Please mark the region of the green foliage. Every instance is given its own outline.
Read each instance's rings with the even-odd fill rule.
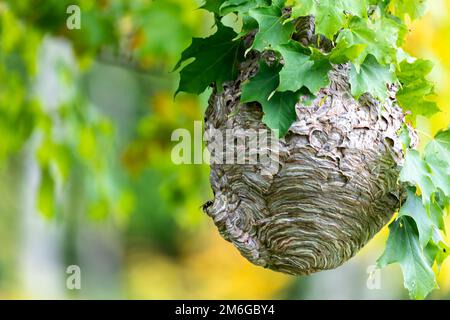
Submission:
[[[2,137],[2,141],[0,144],[0,162],[12,153],[17,152],[28,139],[32,133],[32,129],[42,114],[35,98],[27,89],[36,73],[36,65],[37,61],[35,54],[38,50],[42,35],[22,25],[20,20],[11,11],[3,11],[0,16],[0,77],[2,80],[2,87],[0,91],[0,133]]]
[[[345,48],[345,43],[350,48],[359,45],[364,47],[360,54],[350,61],[358,68],[366,59],[367,55],[372,54],[380,64],[388,64],[394,61],[396,50],[395,50],[398,39],[398,35],[401,29],[401,25],[394,22],[393,20],[386,16],[376,20],[364,19],[357,17],[351,17],[346,27],[339,34],[336,41],[338,46],[340,44]]]
[[[53,177],[50,173],[48,168],[44,168],[41,174],[41,178],[37,202],[37,207],[40,212],[44,217],[49,218],[54,218],[55,214],[54,194],[55,184]]]
[[[280,52],[284,60],[284,65],[280,73],[280,85],[277,91],[290,91],[295,92],[304,87],[308,88],[311,93],[315,94],[322,88],[326,87],[330,82],[328,74],[332,67],[329,61],[326,59],[313,60],[309,54],[302,52],[303,50],[300,44],[294,41],[290,41],[288,44],[280,45],[275,49]]]
[[[335,47],[330,55],[330,62],[337,64],[342,64],[346,63],[350,61],[354,61],[361,56],[361,54],[365,49],[367,45],[362,43],[358,44],[350,44],[345,38],[341,38],[339,42],[337,42]]]
[[[433,223],[431,219],[431,215],[427,211],[422,201],[421,197],[417,196],[415,192],[415,188],[407,188],[407,199],[401,208],[398,215],[399,218],[403,216],[409,216],[414,220],[417,227],[420,243],[422,247],[426,246],[430,240],[433,232]]]
[[[276,92],[269,100],[262,104],[264,113],[263,121],[267,124],[269,128],[273,129],[278,137],[284,136],[288,131],[293,122],[296,120],[296,112],[292,105],[295,105],[299,98],[299,94],[291,91],[284,92]]]
[[[422,14],[424,3],[397,1],[359,1],[354,0],[326,1],[294,1],[291,10],[285,10],[285,1],[260,0],[256,1],[238,0],[214,1],[207,1],[202,8],[213,12],[218,22],[218,30],[216,34],[206,39],[194,39],[193,43],[182,55],[181,62],[195,56],[195,61],[181,70],[180,86],[178,90],[197,94],[203,92],[208,85],[215,84],[220,92],[223,81],[232,80],[236,75],[237,62],[244,58],[241,54],[242,38],[253,29],[257,31],[252,43],[246,50],[246,54],[251,50],[262,52],[268,50],[280,52],[280,62],[284,65],[280,72],[278,92],[295,92],[301,89],[307,89],[312,96],[329,84],[328,73],[332,64],[348,62],[351,66],[350,79],[352,95],[357,99],[366,92],[381,100],[387,99],[386,84],[395,84],[399,87],[397,98],[399,105],[411,114],[410,118],[414,122],[417,115],[430,115],[438,111],[436,104],[430,99],[433,94],[433,85],[425,78],[430,71],[429,62],[422,60],[411,62],[399,58],[404,56],[400,47],[407,33],[407,27],[403,21],[406,14],[415,19]],[[334,44],[330,53],[316,49],[321,43],[310,43],[307,49],[301,44],[292,40],[295,29],[294,25],[297,17],[315,15],[316,33],[327,37]],[[225,34],[220,18],[232,12],[242,20],[242,30],[235,36],[230,30]],[[266,101],[262,94],[253,101]],[[219,56],[218,52],[229,53]]]
[[[425,78],[431,72],[433,65],[430,61],[419,59],[411,63],[410,63],[405,60],[400,63],[397,75],[401,85],[401,87],[397,95],[398,104],[403,108],[411,111],[413,115],[417,115],[430,116],[439,111],[437,104],[429,99],[434,95],[434,84]]]
[[[352,95],[356,98],[358,98],[365,93],[370,93],[374,97],[383,100],[387,98],[386,84],[394,82],[394,78],[388,66],[383,66],[377,62],[374,56],[368,55],[358,72],[353,64],[350,71],[349,79],[351,86]]]
[[[227,0],[221,5],[220,10],[220,14],[224,16],[225,15],[232,12],[245,13],[252,9],[257,8],[263,6],[267,6],[271,4],[271,0]]]
[[[435,187],[440,189],[446,197],[450,197],[450,169],[449,165],[450,157],[450,130],[448,130],[439,132],[431,142],[426,147],[424,156],[424,160],[428,166],[431,173],[431,179]]]
[[[265,61],[261,60],[259,66],[259,70],[256,76],[245,83],[242,87],[242,91],[241,102],[259,102],[261,105],[265,114],[263,120],[269,127],[275,131],[278,136],[284,136],[296,118],[295,109],[291,106],[298,101],[299,95],[291,91],[281,92],[275,92],[279,86],[280,80],[280,70],[282,66],[279,64],[269,66]]]
[[[195,56],[196,65],[188,66],[181,71],[180,91],[199,93],[212,83],[219,91],[224,81],[233,79],[236,74],[237,61],[244,58],[236,48],[240,48],[242,39],[251,31],[256,31],[253,43],[246,49],[245,54],[252,50],[261,52],[270,51],[279,59],[269,66],[262,58],[257,75],[242,84],[241,103],[258,102],[265,113],[263,120],[270,129],[277,130],[281,138],[287,133],[291,124],[296,119],[295,106],[299,101],[300,91],[311,97],[330,83],[328,76],[333,64],[349,63],[350,67],[349,78],[352,94],[356,100],[363,94],[369,94],[382,102],[388,98],[387,85],[394,84],[398,89],[396,96],[398,102],[413,123],[417,115],[429,116],[439,111],[436,103],[432,101],[434,90],[433,84],[426,79],[433,65],[427,60],[416,60],[405,53],[401,47],[408,32],[404,18],[416,19],[423,15],[426,7],[426,0],[372,0],[368,1],[354,0],[290,0],[291,7],[286,10],[284,0],[260,0],[256,1],[238,0],[207,0],[203,8],[214,13],[218,27],[218,34],[202,41],[194,39],[193,45],[184,52],[181,61]],[[443,218],[445,209],[449,202],[450,183],[449,152],[449,130],[439,133],[421,155],[418,151],[408,149],[410,138],[404,128],[399,134],[405,143],[406,160],[400,176],[400,182],[408,185],[408,197],[397,218],[390,226],[390,234],[385,254],[379,261],[380,266],[395,262],[399,262],[405,277],[405,286],[413,298],[424,298],[436,285],[433,265],[436,271],[447,255],[446,246],[440,235],[444,230]],[[296,31],[294,27],[298,17],[315,16],[315,31],[318,41],[324,36],[333,44],[331,50],[321,49],[321,42],[306,44],[294,41]],[[235,38],[231,33],[226,37],[222,36],[223,30],[220,21],[223,16],[232,12],[242,20],[242,29]],[[234,60],[229,57],[220,62],[220,68],[215,69],[219,51],[236,53]],[[224,45],[217,50],[219,38]],[[205,66],[212,66],[208,71]]]
[[[419,152],[415,150],[408,150],[406,154],[406,160],[400,175],[400,180],[409,183],[413,185],[417,185],[420,189],[423,195],[424,200],[428,202],[434,189],[434,187],[430,175],[429,168],[426,163],[421,157]]]
[[[389,227],[390,233],[385,252],[378,262],[380,267],[396,262],[400,263],[404,274],[405,287],[409,290],[411,297],[417,299],[424,299],[430,291],[437,287],[435,273],[432,268],[438,273],[440,266],[449,253],[448,247],[443,240],[442,234],[445,230],[444,220],[445,210],[450,198],[449,190],[450,186],[450,168],[448,164],[450,153],[450,129],[438,133],[432,141],[428,143],[422,155],[414,150],[408,150],[403,168],[400,176],[400,180],[410,185],[407,190],[407,200],[403,205],[396,219]]]
[[[276,90],[279,85],[279,72],[282,66],[280,64],[270,65],[270,66],[264,61],[260,61],[259,66],[259,70],[257,74],[242,86],[241,101],[244,103],[249,102],[256,101],[263,104],[269,99],[272,93]]]
[[[293,18],[298,18],[296,17],[311,15],[315,16],[316,22],[316,32],[325,36],[330,39],[343,27],[345,26],[347,20],[348,14],[363,17],[367,16],[367,4],[365,0],[324,0],[320,1],[310,0],[304,1],[295,1],[296,4],[293,7]]]
[[[215,14],[220,14],[220,8],[222,5],[224,1],[225,0],[206,0],[204,4],[201,7],[201,8],[209,11],[214,13]]]
[[[259,30],[255,37],[252,48],[259,51],[263,51],[265,49],[275,48],[277,46],[288,42],[291,37],[295,27],[290,23],[285,23],[286,18],[283,14],[281,8],[276,6],[269,6],[267,7],[263,7],[250,10],[249,15],[255,19],[258,23]]]
[[[430,291],[437,287],[436,280],[432,269],[429,263],[423,253],[423,249],[420,243],[418,232],[413,220],[408,217],[404,217],[398,219],[389,226],[390,233],[385,252],[378,262],[380,267],[393,263],[399,263],[402,269],[404,277],[404,285],[409,290],[411,297],[418,299],[422,299],[426,297]]]
[[[394,11],[396,15],[402,19],[407,15],[413,20],[421,17],[425,13],[426,7],[427,2],[423,0],[390,0],[390,8]]]
[[[160,171],[170,151],[167,137],[173,129],[186,126],[187,117],[182,114],[169,123],[163,121],[161,115],[154,112],[157,98],[164,97],[169,101],[176,77],[168,71],[179,57],[179,52],[189,43],[192,33],[203,30],[207,13],[196,9],[199,4],[194,1],[129,1],[97,2],[89,0],[37,0],[33,2],[0,0],[0,76],[3,80],[0,92],[0,167],[12,160],[19,164],[25,149],[36,148],[35,154],[40,173],[36,207],[43,217],[60,221],[80,208],[89,218],[98,220],[111,219],[122,226],[128,219],[130,213],[142,208],[143,196],[138,199],[130,191],[135,183],[128,171],[134,164],[127,153],[143,134],[146,140],[141,149],[133,151],[143,168],[150,161],[147,154],[157,159],[153,167]],[[198,181],[181,187],[178,180],[195,181],[174,167],[166,171],[178,176],[163,192],[172,195],[174,188],[188,190],[182,199],[166,199],[170,205],[146,209],[141,215],[153,214],[157,209],[162,220],[174,220],[172,229],[165,229],[154,223],[152,227],[173,236],[173,228],[181,229],[179,221],[188,218],[173,214],[190,199],[190,212],[196,211],[206,192],[200,194]],[[70,30],[66,27],[67,7],[76,3],[81,9],[81,30]],[[122,110],[114,110],[110,104],[102,109],[98,100],[111,100],[111,96],[117,96],[131,102]],[[98,65],[115,71],[112,78],[91,79]],[[48,87],[59,86],[51,92],[52,107],[43,97],[41,87],[48,77],[52,78]],[[130,87],[130,77],[139,82],[138,89],[145,88],[145,94],[132,101],[136,93],[122,90]],[[165,132],[148,130],[147,116],[152,111],[154,123],[165,128]],[[44,56],[46,43],[51,42],[53,48],[49,57]],[[154,199],[162,198],[162,188],[154,188]],[[154,183],[156,173],[147,176],[147,183]],[[128,74],[128,79],[119,78],[117,74]],[[195,99],[190,99],[187,104],[196,106]],[[76,184],[77,193],[71,192],[72,184]],[[115,111],[120,114],[119,119],[112,118]],[[137,118],[145,118],[138,125]],[[66,61],[64,54],[71,57]],[[58,98],[67,95],[64,100]],[[17,170],[20,176],[21,166]]]
[[[175,67],[175,70],[179,68],[182,63],[191,58],[196,59],[181,70],[180,84],[176,93],[182,91],[190,93],[199,94],[203,92],[211,83],[215,82],[220,91],[224,82],[231,80],[237,75],[237,69],[239,60],[243,55],[243,48],[242,41],[232,41],[238,35],[230,28],[218,23],[217,25],[218,31],[207,39],[194,38],[190,47],[183,52],[181,59]]]
[[[178,54],[187,44],[194,30],[190,24],[186,23],[185,19],[180,19],[180,14],[184,9],[179,3],[171,1],[155,1],[148,5],[148,3],[140,1],[133,2],[132,17],[132,22],[139,36],[142,37],[141,44],[134,51],[137,57],[142,58],[150,56],[157,58],[159,62],[172,64],[179,58]]]

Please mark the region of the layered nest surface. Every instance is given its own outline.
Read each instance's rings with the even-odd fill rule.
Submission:
[[[337,267],[353,256],[389,221],[402,202],[403,196],[402,186],[398,183],[399,167],[403,163],[402,145],[398,133],[404,122],[404,114],[395,101],[395,87],[386,87],[390,97],[382,103],[365,94],[357,102],[352,96],[348,79],[349,65],[335,65],[329,75],[331,82],[329,86],[321,90],[311,105],[306,105],[300,100],[296,106],[297,118],[284,138],[278,140],[272,137],[272,157],[276,162],[275,170],[267,168],[267,164],[259,162],[255,164],[212,163],[210,180],[215,199],[205,206],[205,211],[212,219],[223,237],[239,249],[242,255],[254,264],[290,274],[303,275]],[[239,77],[234,81],[225,84],[223,92],[212,94],[205,116],[205,135],[211,137],[227,130],[238,140],[249,130],[261,130],[268,129],[262,121],[263,113],[259,103],[241,104],[241,84],[257,73],[260,56],[252,53],[247,60],[241,64]],[[238,150],[238,154],[247,158],[251,152],[247,143],[246,150]],[[208,148],[214,149],[209,139]]]

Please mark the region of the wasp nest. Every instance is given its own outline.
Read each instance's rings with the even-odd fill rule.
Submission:
[[[395,102],[395,87],[387,88],[390,97],[382,104],[367,94],[356,100],[351,95],[348,78],[349,66],[336,64],[329,75],[332,84],[320,91],[311,105],[305,106],[301,100],[296,106],[297,118],[284,138],[275,140],[276,170],[266,170],[265,164],[211,164],[210,180],[215,198],[204,208],[224,238],[234,244],[244,257],[256,265],[291,274],[304,275],[319,271],[338,267],[354,255],[387,223],[398,208],[403,198],[403,191],[398,182],[399,166],[403,162],[402,145],[397,133],[403,125],[404,115]],[[254,55],[241,65],[238,80],[225,84],[223,92],[212,94],[205,116],[205,134],[230,129],[238,140],[240,131],[268,129],[262,121],[263,113],[258,103],[240,104],[241,84],[257,73],[259,57]],[[237,153],[248,155],[250,150],[244,150]]]

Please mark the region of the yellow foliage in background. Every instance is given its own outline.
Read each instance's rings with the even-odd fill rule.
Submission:
[[[128,271],[126,277],[130,298],[141,299],[271,299],[284,288],[294,278],[255,266],[245,260],[231,244],[223,240],[213,226],[209,225],[208,229],[203,232],[186,245],[186,250],[181,258],[173,258],[152,252],[144,251],[130,253],[127,260]]]

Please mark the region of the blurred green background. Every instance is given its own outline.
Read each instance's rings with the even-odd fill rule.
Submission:
[[[325,299],[406,298],[399,266],[391,266],[369,277],[369,273],[382,251],[387,234],[385,229],[356,257],[338,269],[300,278],[280,274],[251,265],[231,245],[220,238],[212,222],[199,207],[213,196],[208,185],[208,165],[174,165],[171,160],[171,133],[178,128],[194,129],[194,121],[201,121],[207,104],[208,92],[199,97],[180,94],[174,101],[173,96],[179,75],[169,72],[193,37],[206,37],[212,32],[213,16],[200,8],[202,0],[134,0],[70,1],[62,0],[0,1],[0,299],[22,298],[215,299]],[[419,118],[418,129],[423,144],[438,130],[450,124],[450,0],[432,0],[426,17],[410,26],[411,32],[405,48],[408,52],[435,61],[434,78],[442,112],[428,120]],[[444,264],[439,280],[441,289],[434,292],[429,299],[450,298],[450,260]],[[66,267],[77,264],[81,269],[81,290],[66,289]],[[69,30],[65,22],[72,15],[65,10],[74,3],[81,9],[81,29]]]

